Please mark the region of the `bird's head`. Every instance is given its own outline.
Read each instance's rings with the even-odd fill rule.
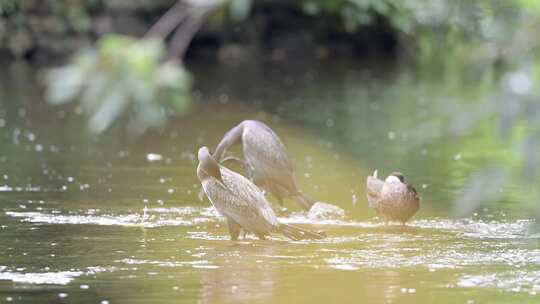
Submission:
[[[399,182],[404,183],[405,181],[405,179],[402,173],[398,172],[393,172],[386,178],[385,183],[394,183]]]
[[[221,181],[221,173],[219,164],[216,161],[211,155],[209,150],[205,145],[198,150],[198,158],[199,164],[197,169],[197,173],[198,177],[202,180],[207,176],[213,177]]]

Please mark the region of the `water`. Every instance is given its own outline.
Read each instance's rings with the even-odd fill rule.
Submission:
[[[324,303],[333,302],[406,303],[430,302],[451,303],[507,303],[540,302],[540,237],[529,209],[520,207],[526,188],[515,182],[501,190],[507,195],[470,216],[456,215],[454,201],[469,175],[491,160],[483,155],[493,145],[481,131],[456,139],[437,135],[424,142],[416,139],[440,131],[434,127],[412,128],[416,124],[438,125],[427,118],[437,115],[437,108],[429,103],[420,104],[408,86],[396,85],[397,81],[375,75],[368,68],[339,63],[312,67],[307,73],[296,73],[293,67],[277,67],[262,75],[253,70],[225,67],[216,71],[204,66],[193,66],[200,76],[197,94],[201,100],[188,116],[173,120],[164,129],[134,140],[124,137],[120,127],[100,139],[84,133],[81,117],[75,107],[52,109],[45,105],[31,75],[35,72],[26,66],[10,65],[1,73],[0,144],[0,302],[39,303],[238,303]],[[195,150],[202,145],[215,146],[224,131],[247,117],[267,121],[284,140],[297,167],[297,176],[304,191],[317,199],[337,204],[348,212],[344,219],[314,219],[299,211],[289,200],[286,204],[291,213],[280,220],[327,232],[328,238],[316,241],[292,242],[277,234],[269,241],[260,241],[251,236],[237,242],[230,242],[225,221],[204,201],[199,201]],[[381,224],[367,207],[364,191],[364,178],[376,168],[383,175],[401,169],[422,195],[420,211],[406,227]],[[390,97],[403,96],[399,103]],[[365,77],[376,80],[362,84]]]

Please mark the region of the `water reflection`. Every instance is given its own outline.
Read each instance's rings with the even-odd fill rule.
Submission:
[[[276,288],[276,281],[278,278],[276,273],[277,269],[267,262],[276,254],[275,245],[264,242],[243,242],[226,246],[215,248],[208,252],[207,258],[213,261],[218,269],[199,269],[202,284],[200,299],[202,303],[244,303],[256,301],[267,301],[271,300]]]

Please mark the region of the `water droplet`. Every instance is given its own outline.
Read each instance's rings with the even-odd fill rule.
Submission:
[[[330,128],[334,126],[334,120],[332,118],[328,118],[326,121],[326,125],[329,129]]]
[[[33,141],[36,139],[35,133],[34,135],[32,132],[24,132],[27,134],[25,134],[28,140],[32,142]]]
[[[531,89],[533,85],[533,83],[529,76],[526,73],[522,72],[516,72],[511,74],[508,80],[508,83],[511,90],[516,94],[521,95],[525,95],[530,92]]]
[[[219,101],[221,104],[225,104],[228,103],[229,99],[229,96],[226,94],[221,94],[219,97]]]
[[[146,155],[146,157],[147,161],[152,162],[157,161],[161,161],[163,158],[163,156],[159,154],[150,153]]]

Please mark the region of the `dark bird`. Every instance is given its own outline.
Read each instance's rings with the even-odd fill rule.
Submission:
[[[399,172],[395,172],[389,175],[384,182],[377,178],[377,170],[373,175],[367,177],[366,188],[368,203],[370,207],[374,208],[378,215],[387,220],[394,221],[398,221],[403,224],[409,220],[419,209],[419,198],[417,192],[414,187],[406,183],[403,175]]]
[[[315,201],[305,195],[299,188],[295,176],[295,169],[289,157],[285,146],[273,130],[262,122],[253,120],[245,120],[227,132],[218,145],[213,155],[215,159],[222,163],[228,160],[234,160],[241,163],[254,183],[266,192],[275,196],[281,206],[284,198],[292,198],[305,210],[309,210]],[[239,143],[242,144],[244,160],[232,157],[224,158],[226,151],[232,146]]]
[[[260,239],[264,239],[272,233],[281,233],[292,240],[313,239],[320,239],[325,236],[319,233],[313,232],[291,225],[280,223],[277,218],[273,210],[258,187],[245,177],[219,164],[211,155],[207,147],[201,147],[198,152],[198,157],[199,163],[197,169],[197,175],[202,185],[203,190],[213,205],[221,214],[227,218],[229,231],[232,240],[237,240],[240,232],[241,228],[248,232],[252,232]]]

